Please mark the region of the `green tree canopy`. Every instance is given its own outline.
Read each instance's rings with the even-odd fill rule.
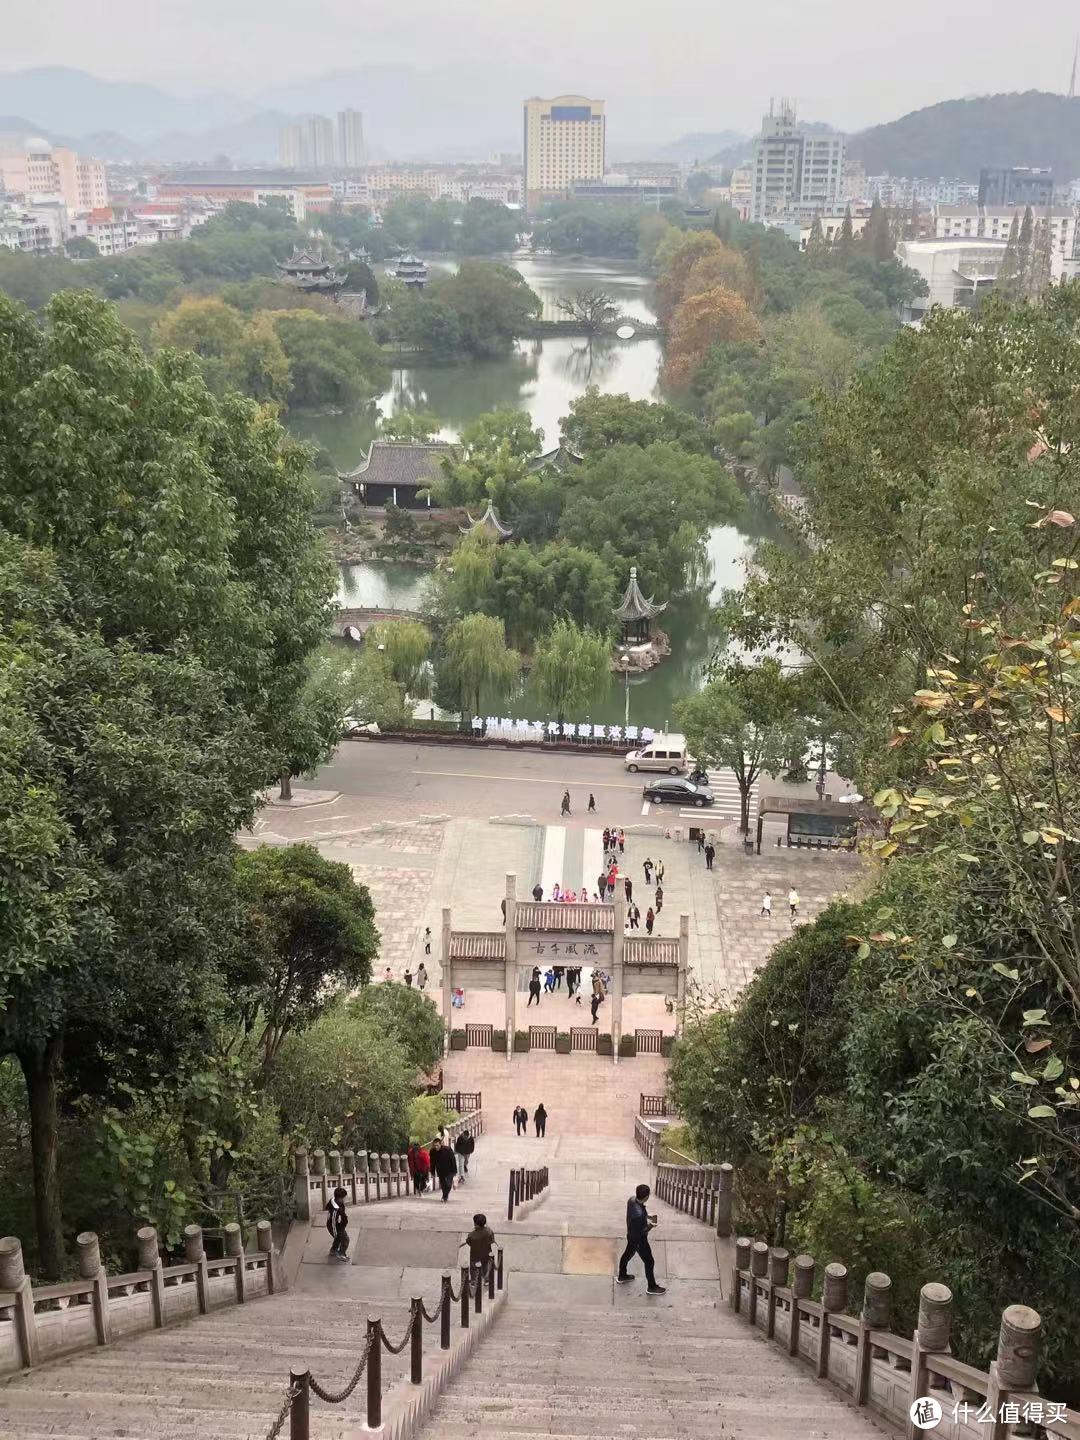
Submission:
[[[580,627],[569,619],[559,618],[541,638],[537,645],[530,674],[530,686],[539,701],[553,713],[562,730],[567,714],[582,712],[602,697],[611,684],[611,646],[603,633]]]
[[[580,454],[591,454],[617,444],[632,444],[644,446],[657,442],[670,441],[693,453],[708,454],[709,438],[705,427],[687,411],[666,403],[631,400],[628,394],[602,393],[597,387],[592,386],[571,403],[570,414],[561,421],[563,441],[570,449]]]
[[[395,1040],[406,1054],[417,1075],[425,1075],[433,1072],[443,1054],[444,1036],[443,1023],[437,1006],[429,997],[413,987],[386,981],[375,984],[366,985],[355,999],[349,1002],[349,1009],[375,1029]]]
[[[503,699],[518,681],[521,666],[518,655],[506,645],[504,621],[482,614],[470,614],[453,623],[447,631],[439,669],[440,689],[455,700],[457,707],[473,715],[481,715],[484,699],[494,702]]]

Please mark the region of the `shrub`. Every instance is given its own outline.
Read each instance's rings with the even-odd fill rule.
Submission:
[[[622,1057],[632,1057],[636,1056],[636,1036],[625,1034],[620,1037],[619,1048],[619,1055]]]
[[[466,1047],[466,1033],[464,1029],[458,1029],[456,1028],[451,1030],[450,1039],[450,1046],[451,1050],[464,1050]]]
[[[410,1142],[426,1145],[442,1126],[457,1118],[457,1112],[447,1112],[442,1095],[425,1095],[414,1098],[409,1104],[408,1117],[408,1137]]]
[[[597,1036],[597,1054],[603,1056],[613,1056],[613,1043],[612,1036],[608,1033],[599,1033]]]
[[[556,1035],[556,1041],[555,1045],[556,1053],[563,1054],[567,1054],[571,1053],[571,1035],[567,1032],[558,1032]]]
[[[514,1053],[525,1053],[530,1051],[530,1038],[527,1031],[516,1031],[514,1037]]]
[[[427,1075],[434,1069],[443,1053],[443,1023],[436,1004],[425,994],[415,988],[391,982],[368,985],[350,1002],[350,1009],[360,1017],[369,1020],[375,1028],[397,1040],[419,1072]]]
[[[506,1053],[506,1049],[507,1033],[505,1029],[493,1029],[491,1039],[491,1047],[494,1052],[499,1053]]]

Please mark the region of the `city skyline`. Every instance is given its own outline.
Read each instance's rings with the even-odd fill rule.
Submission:
[[[943,12],[928,0],[876,17],[872,41],[854,0],[834,0],[827,17],[786,6],[784,16],[758,11],[722,16],[704,0],[680,0],[662,28],[635,22],[646,17],[606,0],[582,10],[566,0],[553,0],[544,13],[544,35],[559,37],[558,46],[539,46],[530,11],[505,12],[490,0],[463,0],[451,14],[429,0],[418,0],[406,34],[391,13],[373,9],[360,15],[343,0],[319,0],[310,19],[334,30],[336,62],[426,70],[425,60],[437,59],[440,69],[487,70],[487,92],[493,104],[503,105],[503,97],[576,91],[607,96],[616,137],[627,140],[649,134],[667,138],[698,128],[756,129],[761,94],[782,92],[797,97],[800,114],[851,132],[946,98],[1035,88],[1062,94],[1068,84],[1071,46],[1017,45],[993,19],[1003,0],[978,7],[980,46],[970,45],[974,8],[969,2]],[[130,0],[112,0],[109,26],[101,26],[76,0],[53,0],[46,13],[25,8],[5,20],[5,61],[7,71],[55,64],[85,69],[105,79],[154,84],[188,100],[206,93],[242,104],[317,82],[326,70],[317,53],[295,45],[295,11],[278,0],[237,0],[227,8],[201,0],[164,0],[149,9]],[[879,56],[908,54],[901,88],[882,84]],[[1036,0],[1027,34],[1053,33],[1059,19],[1044,0]],[[348,103],[371,112],[364,95],[326,104],[334,112]],[[738,55],[717,87],[717,57]],[[216,43],[204,46],[206,27],[212,27]],[[297,103],[297,112],[319,107]]]

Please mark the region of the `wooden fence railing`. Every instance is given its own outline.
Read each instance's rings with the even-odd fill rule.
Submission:
[[[639,1116],[666,1117],[670,1114],[666,1095],[652,1095],[639,1093]]]

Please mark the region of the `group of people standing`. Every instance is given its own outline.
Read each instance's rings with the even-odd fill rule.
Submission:
[[[414,1194],[421,1195],[428,1193],[429,1184],[437,1183],[441,1191],[443,1203],[447,1201],[456,1179],[462,1186],[469,1172],[469,1161],[475,1150],[475,1138],[465,1131],[451,1144],[446,1128],[442,1127],[428,1147],[411,1141],[407,1150],[407,1164]]]
[[[517,1105],[513,1112],[513,1120],[517,1136],[528,1133],[529,1116],[525,1106]],[[533,1119],[537,1138],[543,1138],[546,1133],[547,1113],[542,1101],[534,1112]]]

